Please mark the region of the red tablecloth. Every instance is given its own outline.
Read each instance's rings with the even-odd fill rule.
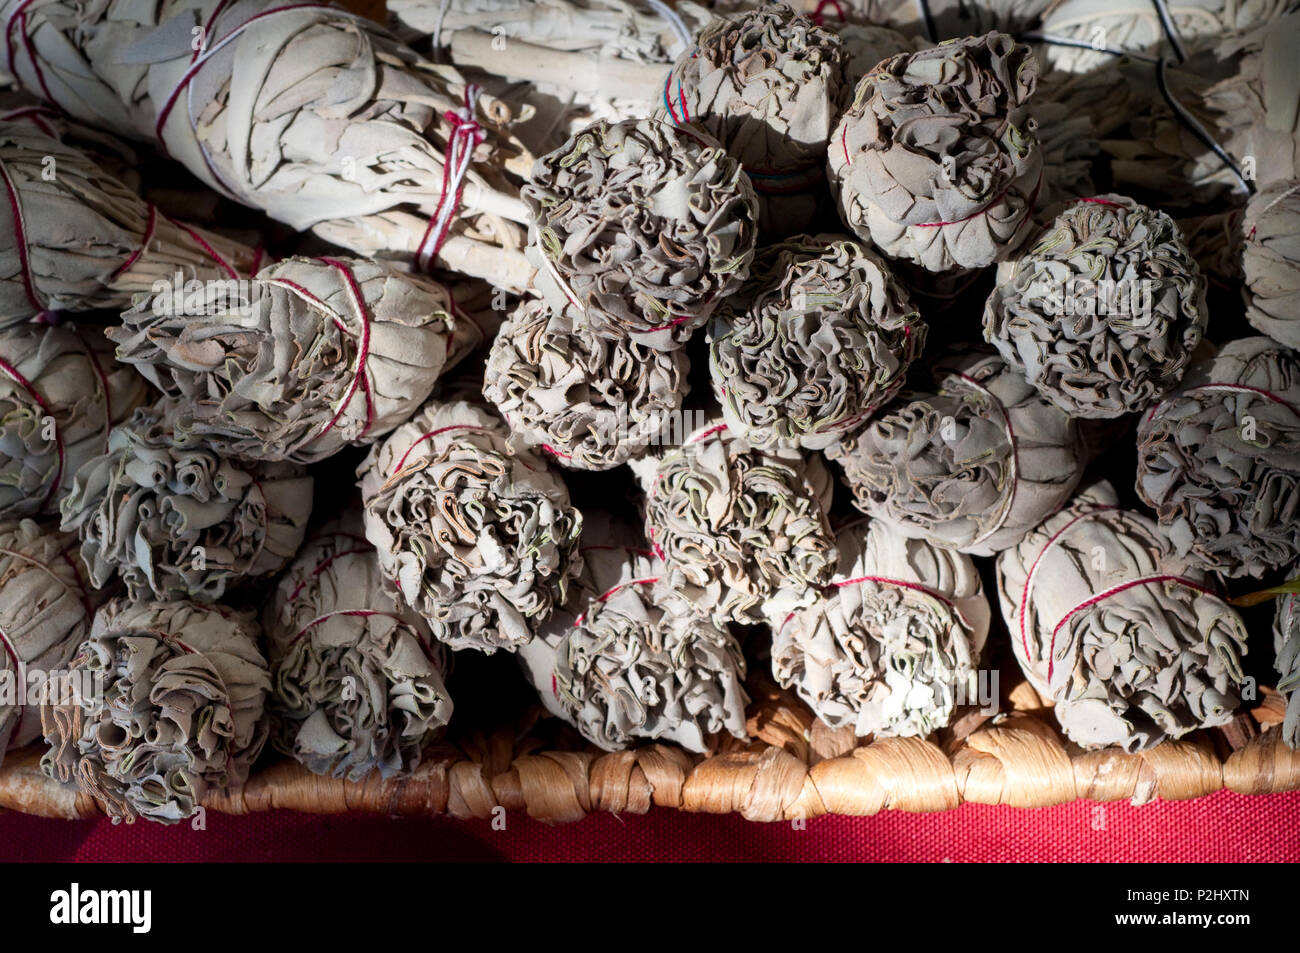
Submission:
[[[596,814],[576,824],[548,827],[520,814],[507,815],[506,830],[494,830],[487,821],[304,815],[285,811],[242,817],[208,814],[206,830],[141,823],[114,827],[106,821],[68,822],[0,814],[0,860],[97,861],[428,861],[432,860],[591,861],[678,861],[811,860],[842,861],[1151,861],[1294,862],[1300,860],[1300,792],[1251,798],[1224,791],[1192,802],[1143,805],[1077,803],[1033,810],[969,804],[949,813],[922,815],[888,812],[868,818],[826,817],[809,820],[803,831],[786,824],[755,824],[736,816],[689,815],[656,809],[646,816]]]

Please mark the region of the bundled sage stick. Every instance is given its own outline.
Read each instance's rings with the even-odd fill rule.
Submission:
[[[505,166],[522,158],[508,134],[510,108],[465,83],[453,68],[429,65],[373,21],[323,3],[282,4],[272,0],[170,0],[143,6],[69,0],[4,0],[0,12],[9,30],[9,67],[22,85],[77,117],[158,146],[215,190],[300,230],[310,230],[361,255],[385,252],[481,277],[497,277],[506,287],[522,288],[528,277],[520,252],[525,212]]]
[[[1070,506],[1046,520],[1016,546],[1000,554],[997,563],[999,597],[1016,656],[1030,683],[1055,702],[1054,713],[1067,737],[1086,749],[1117,745],[1130,752],[1149,748],[1166,738],[1178,738],[1195,729],[1221,725],[1230,720],[1239,703],[1238,685],[1243,677],[1241,659],[1246,653],[1246,629],[1238,614],[1220,597],[1212,577],[1180,560],[1156,523],[1144,514],[1117,507],[1113,488],[1100,482],[1081,492]]]
[[[17,121],[0,122],[0,186],[9,200],[0,202],[0,219],[6,226],[0,237],[0,325],[22,322],[43,312],[129,308],[135,295],[156,291],[156,282],[171,285],[178,281],[232,281],[250,275],[262,253],[255,249],[201,229],[174,222],[113,177],[101,171],[99,163],[43,133],[37,126]]]
[[[185,602],[114,602],[99,609],[89,635],[66,672],[51,681],[54,698],[41,708],[42,730],[49,747],[40,764],[46,775],[70,783],[95,800],[115,823],[140,818],[172,825],[194,814],[207,792],[241,788],[268,735],[264,707],[270,683],[267,664],[258,646],[258,628],[252,613]]]
[[[904,536],[884,521],[862,520],[841,529],[835,538],[840,564],[827,587],[790,601],[801,606],[787,612],[779,601],[768,610],[773,631],[772,674],[783,687],[795,689],[818,716],[831,727],[852,727],[856,735],[927,735],[950,722],[959,700],[969,698],[992,615],[976,568],[970,557]]]
[[[435,738],[451,717],[452,703],[442,678],[449,665],[444,648],[433,639],[426,622],[385,585],[376,553],[363,536],[359,513],[327,526],[306,544],[280,579],[264,615],[272,682],[270,701],[272,744],[318,773],[359,780],[376,771],[384,778],[408,774],[420,764],[423,747]]]
[[[708,736],[724,731],[740,738],[746,737],[744,675],[747,666],[739,645],[727,629],[692,613],[687,605],[656,592],[655,584],[663,565],[649,552],[618,543],[628,534],[584,533],[584,569],[575,581],[567,602],[542,625],[536,638],[519,651],[520,662],[547,709],[577,727],[585,738],[607,751],[619,750],[638,740],[670,741],[696,753],[706,751]]]

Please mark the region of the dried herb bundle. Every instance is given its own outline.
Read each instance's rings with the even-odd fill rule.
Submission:
[[[0,329],[0,517],[10,518],[58,512],[60,503],[72,487],[74,475],[88,460],[104,452],[112,429],[129,419],[135,408],[145,401],[149,386],[143,377],[113,359],[111,347],[97,330],[32,325]]]
[[[1172,218],[1121,196],[1109,195],[1068,204],[1018,257],[998,266],[998,284],[985,306],[984,335],[1008,363],[1018,367],[1043,396],[1074,417],[1111,418],[1145,408],[1179,382],[1206,327],[1205,281]]]
[[[58,698],[41,709],[43,732],[50,749],[42,759],[42,770],[61,782],[75,781],[80,790],[96,800],[113,821],[132,823],[139,817],[171,824],[192,816],[207,792],[241,787],[267,738],[264,706],[269,686],[268,667],[257,645],[258,628],[251,614],[182,602],[109,603],[96,614],[89,638],[73,660],[71,670],[50,682]],[[82,690],[87,680],[96,686],[92,693]]]
[[[178,437],[171,426],[177,410],[165,402],[157,406],[138,409],[128,423],[111,431],[106,452],[89,460],[79,470],[61,506],[63,531],[77,531],[81,539],[81,554],[95,586],[104,587],[117,575],[126,585],[131,599],[218,601],[229,586],[244,579],[277,572],[295,555],[303,539],[311,509],[313,479],[298,466],[287,463],[242,463],[223,457],[201,444]]]
[[[519,288],[526,282],[526,267],[519,256],[524,212],[504,167],[519,157],[506,128],[511,119],[508,107],[471,89],[453,68],[430,65],[371,20],[325,4],[280,4],[270,0],[167,0],[151,5],[122,5],[103,0],[3,0],[0,11],[10,28],[11,65],[20,84],[80,118],[159,146],[212,188],[299,230],[310,230],[359,254],[398,253]]]
[[[792,451],[760,450],[729,434],[726,425],[712,424],[690,435],[682,446],[669,450],[661,459],[636,461],[633,465],[644,487],[647,535],[664,565],[662,588],[694,606],[696,612],[719,621],[762,623],[762,605],[784,588],[801,591],[825,584],[835,569],[836,554],[825,512],[830,500],[831,476],[817,458]]]
[[[534,299],[523,302],[499,331],[492,348],[484,380],[484,393],[507,421],[515,438],[524,446],[542,449],[566,467],[603,471],[645,454],[679,413],[682,397],[689,392],[687,355],[681,350],[663,352],[644,347],[634,338],[611,340],[586,331],[582,318],[570,304],[555,312],[545,301]]]
[[[75,558],[76,537],[58,532],[55,526],[25,520],[0,522],[0,642],[0,686],[12,690],[12,699],[0,699],[0,764],[6,750],[15,750],[40,738],[40,706],[26,703],[47,684],[51,674],[64,668],[89,634],[93,612],[99,598],[89,587]]]
[[[133,365],[167,395],[184,400],[180,430],[228,454],[256,460],[317,462],[352,444],[372,443],[411,415],[431,392],[440,373],[450,362],[481,341],[481,332],[473,322],[457,320],[449,291],[421,277],[401,274],[380,263],[350,259],[290,259],[265,267],[247,288],[208,285],[201,296],[183,298],[179,307],[164,299],[144,300],[123,315],[123,326],[107,332],[118,344],[118,359]]]
[[[647,119],[612,123],[599,122],[571,138],[563,147],[539,159],[522,194],[534,219],[528,258],[538,269],[535,285],[555,311],[569,304],[583,314],[586,329],[613,340],[632,337],[643,346],[667,351],[677,348],[747,276],[756,241],[757,206],[752,187],[737,162],[714,141],[696,130]]]
[[[858,508],[880,521],[887,521],[905,535],[968,553],[987,556],[1016,544],[1035,526],[1066,503],[1077,486],[1089,455],[1077,422],[1037,393],[1018,371],[983,349],[964,349],[932,363],[925,388],[906,391],[865,428],[828,449],[828,456],[842,466]]]
[[[757,255],[750,282],[722,306],[709,327],[711,380],[730,432],[757,447],[785,446],[824,447],[859,425],[902,388],[907,369],[923,350],[927,328],[885,263],[860,243],[831,235],[813,237],[802,236],[765,248]]]
[[[365,507],[365,535],[376,548],[383,576],[398,587],[403,599],[429,621],[434,637],[455,649],[474,648],[490,653],[501,647],[512,651],[531,640],[537,627],[566,596],[569,580],[581,570],[583,560],[576,550],[583,515],[571,504],[566,486],[541,457],[526,451],[510,452],[506,427],[486,409],[461,401],[445,404],[431,403],[373,448],[358,471]]]
[[[828,588],[803,600],[807,606],[773,618],[772,669],[781,686],[794,689],[823,721],[835,728],[851,726],[857,736],[927,735],[950,723],[956,707],[970,697],[991,617],[978,572],[969,557],[904,536],[887,523],[872,520],[850,524],[835,536],[840,565]]]
[[[999,595],[1017,659],[1032,685],[1055,702],[1054,712],[1067,737],[1086,749],[1117,745],[1132,753],[1193,730],[1227,723],[1239,703],[1237,685],[1243,677],[1240,660],[1246,653],[1246,630],[1240,618],[1216,593],[1210,576],[1179,561],[1157,524],[1141,513],[1117,508],[1114,491],[1104,482],[1083,491],[1069,507],[1049,518],[1016,546],[1001,553],[997,562]]]
[[[420,764],[423,747],[437,736],[452,714],[452,702],[442,679],[448,663],[442,646],[434,642],[426,622],[385,586],[375,551],[360,534],[359,517],[328,527],[307,543],[279,581],[264,616],[271,671],[271,742],[316,773],[361,780],[375,770],[384,778],[409,773]]]
[[[520,661],[547,709],[577,727],[585,738],[607,751],[619,750],[638,740],[670,741],[696,753],[706,751],[708,736],[725,730],[738,738],[746,738],[745,709],[748,699],[743,687],[745,661],[739,645],[726,629],[693,615],[679,604],[666,609],[653,587],[662,566],[650,553],[613,545],[597,545],[583,550],[586,568],[576,581],[568,602],[541,627],[537,638],[519,651]]]
[[[27,123],[0,121],[0,174],[9,202],[0,201],[0,218],[6,225],[0,236],[0,325],[23,322],[42,312],[128,308],[134,295],[154,290],[157,283],[174,283],[178,273],[186,280],[234,280],[251,272],[260,253],[252,248],[207,231],[171,221],[119,181],[102,171],[99,162],[44,134],[38,127]]]
[[[1042,182],[1042,158],[1029,105],[1039,70],[1030,50],[1007,35],[994,32],[888,58],[864,77],[833,135],[828,155],[830,182],[845,224],[890,257],[901,258],[933,271],[982,267],[1007,257],[1026,236]]]
[[[1175,552],[1199,566],[1234,576],[1261,574],[1293,564],[1300,556],[1300,356],[1264,336],[1229,341],[1216,356],[1193,365],[1180,388],[1145,414],[1138,425],[1137,490],[1143,501],[1154,508]]]

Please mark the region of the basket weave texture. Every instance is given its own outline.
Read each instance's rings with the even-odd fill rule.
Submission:
[[[1198,732],[1133,755],[1114,748],[1086,752],[1063,738],[1045,701],[1023,680],[1005,695],[1004,714],[991,717],[969,708],[949,728],[928,738],[855,739],[851,730],[830,730],[793,697],[760,677],[750,681],[749,742],[722,737],[709,755],[692,755],[672,746],[653,744],[606,754],[588,746],[547,743],[541,736],[552,722],[533,707],[514,722],[489,731],[471,730],[427,751],[424,761],[411,777],[383,782],[377,775],[357,783],[317,776],[292,761],[278,761],[258,770],[242,789],[204,800],[206,809],[234,815],[283,808],[319,814],[362,813],[491,818],[503,808],[553,823],[577,821],[590,812],[645,813],[653,806],[696,812],[740,814],[755,821],[798,820],[826,814],[869,815],[885,810],[920,812],[951,810],[964,802],[1039,807],[1077,800],[1145,802],[1196,798],[1224,788],[1243,794],[1263,794],[1300,789],[1300,754],[1281,742],[1278,729],[1285,708],[1276,692],[1264,688],[1258,702],[1222,728]],[[39,747],[11,753],[0,768],[0,808],[48,817],[74,819],[99,816],[99,808],[92,799],[41,774]]]

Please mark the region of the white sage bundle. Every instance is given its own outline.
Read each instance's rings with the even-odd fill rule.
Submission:
[[[556,311],[569,304],[584,316],[584,326],[595,334],[614,339],[632,337],[645,347],[670,351],[680,346],[747,277],[757,238],[755,194],[739,163],[715,141],[695,129],[648,119],[614,123],[597,122],[538,160],[522,195],[533,217],[528,258],[538,269],[534,286]]]
[[[697,34],[714,16],[706,7],[684,0],[668,5],[657,0],[392,0],[387,6],[392,20],[412,33],[409,43],[421,50],[426,37],[431,42],[435,61],[449,61],[468,78],[517,107],[521,120],[510,129],[535,155],[547,153],[596,120],[616,121],[646,117],[662,104],[663,83],[674,61],[694,44]],[[533,110],[531,118],[523,119],[524,108]]]
[[[722,305],[709,326],[710,366],[713,389],[730,432],[756,447],[796,446],[819,450],[860,425],[902,388],[908,369],[924,348],[927,327],[885,262],[859,242],[833,235],[800,236],[759,251],[748,283]]]
[[[89,633],[95,606],[100,600],[91,588],[75,556],[76,537],[58,532],[56,527],[25,520],[0,522],[0,764],[6,751],[19,749],[40,737],[40,701],[52,675],[65,668]]]
[[[740,646],[726,628],[692,614],[687,606],[657,597],[655,584],[663,566],[649,553],[610,542],[583,547],[584,570],[576,580],[567,602],[542,625],[536,638],[518,652],[521,665],[548,711],[574,725],[585,738],[606,751],[620,750],[639,740],[672,742],[694,752],[705,752],[709,736],[725,731],[738,738],[746,738],[745,708],[749,699],[743,687],[746,665]]]
[[[382,263],[341,258],[290,258],[262,269],[246,288],[208,285],[202,295],[175,301],[165,297],[141,300],[108,335],[118,343],[118,359],[134,366],[164,393],[184,402],[178,429],[229,455],[258,460],[317,462],[352,444],[370,444],[415,413],[448,363],[482,341],[480,330],[472,321],[454,319],[455,309],[448,289],[419,276],[400,274]]]
[[[1243,197],[1249,192],[1248,176],[1219,141],[1219,118],[1208,100],[1215,82],[1230,74],[1231,64],[1217,61],[1206,52],[1183,64],[1173,65],[1164,60],[1121,61],[1121,71],[1128,88],[1129,105],[1125,122],[1099,142],[1107,159],[1114,190],[1146,197],[1163,208],[1220,206]]]
[[[651,547],[664,563],[661,587],[717,622],[762,623],[762,604],[784,587],[800,592],[823,585],[834,571],[836,555],[826,515],[832,491],[831,475],[818,458],[790,450],[760,450],[729,434],[726,424],[713,423],[689,435],[680,447],[672,448],[660,459],[646,458],[632,463],[645,491],[645,520]]]
[[[100,610],[69,671],[50,682],[54,698],[41,709],[43,732],[50,749],[42,758],[42,771],[59,782],[75,782],[82,793],[94,798],[113,821],[132,823],[139,817],[171,825],[193,815],[207,793],[241,788],[268,735],[264,707],[269,685],[267,664],[258,646],[258,628],[252,613],[185,602],[114,602]]]
[[[84,464],[105,451],[111,431],[130,418],[134,410],[146,401],[149,388],[143,377],[114,360],[111,346],[96,329],[29,324],[0,329],[0,519],[58,513],[59,505],[72,487],[74,475]]]
[[[1166,739],[1228,722],[1239,703],[1237,687],[1243,676],[1240,658],[1246,654],[1246,630],[1238,614],[1216,593],[1212,577],[1180,560],[1155,522],[1139,512],[1118,508],[1112,487],[1100,482],[1081,493],[1069,507],[1054,515],[997,559],[999,596],[1017,660],[1035,689],[1054,701],[1054,713],[1067,737],[1085,749],[1116,745],[1130,752],[1147,749]]]
[[[1237,67],[1235,73],[1212,86],[1203,94],[1204,106],[1216,119],[1215,133],[1225,153],[1243,164],[1249,158],[1254,181],[1262,187],[1283,179],[1300,179],[1300,92],[1295,57],[1300,45],[1300,10],[1294,10],[1241,37],[1225,41],[1220,53]]]
[[[511,428],[513,441],[546,452],[561,465],[575,469],[606,470],[645,454],[678,419],[682,398],[689,392],[687,356],[683,350],[664,352],[644,347],[634,338],[612,341],[585,330],[582,317],[568,304],[557,313],[544,300],[534,299],[523,302],[499,330],[488,359],[482,394],[493,403]]]
[[[500,420],[482,407],[458,400],[452,403],[431,403],[372,449],[357,471],[365,507],[365,534],[377,550],[381,570],[407,603],[428,620],[434,636],[454,649],[514,650],[530,641],[537,627],[566,596],[570,579],[580,571],[583,558],[576,552],[583,516],[571,503],[566,485],[542,457],[525,450],[510,452],[508,431]]]
[[[1275,658],[1275,669],[1278,675],[1277,689],[1287,704],[1281,730],[1281,735],[1285,743],[1293,749],[1300,748],[1300,594],[1292,592],[1278,598],[1273,629]]]
[[[0,90],[0,123],[22,123],[63,144],[98,165],[101,174],[116,180],[137,194],[142,194],[144,187],[140,155],[130,144],[110,133],[75,119],[39,98],[19,89]]]
[[[925,385],[905,391],[866,427],[829,448],[826,454],[842,467],[858,508],[880,522],[888,522],[904,535],[974,555],[990,556],[1019,542],[1035,526],[1066,503],[1077,486],[1090,456],[1078,422],[1044,398],[1013,368],[984,349],[972,348],[940,358],[930,366]]]
[[[246,579],[278,572],[296,553],[303,540],[312,504],[313,478],[291,463],[240,463],[221,456],[203,444],[177,437],[171,423],[177,414],[175,407],[164,402],[137,410],[129,422],[111,431],[105,452],[88,460],[78,471],[61,507],[63,530],[79,532],[82,558],[96,587],[106,587],[115,576],[124,581],[131,599],[218,601],[229,586]]]
[[[325,528],[304,546],[274,589],[263,619],[271,670],[271,743],[316,773],[358,781],[375,771],[384,778],[408,774],[420,764],[422,750],[449,721],[453,706],[442,677],[448,666],[445,649],[433,640],[426,622],[385,586],[375,551],[360,533],[362,521],[356,517]]]
[[[310,230],[363,256],[385,251],[481,277],[498,276],[507,287],[522,288],[527,268],[519,257],[524,211],[503,169],[516,152],[507,134],[509,108],[476,92],[452,69],[426,63],[380,26],[358,15],[323,4],[280,4],[270,0],[166,0],[150,5],[123,5],[100,0],[3,0],[0,11],[10,28],[10,66],[21,84],[77,117],[159,146],[212,188],[299,230]]]
[[[883,24],[911,38],[922,39],[931,44],[955,38],[984,34],[991,30],[1015,33],[1037,25],[1043,12],[1056,0],[885,0],[801,0],[797,5],[807,14],[831,27],[838,27],[840,22],[851,24]]]
[[[1171,217],[1121,196],[1107,195],[1067,204],[1017,257],[998,266],[997,285],[984,306],[984,335],[1008,363],[1019,368],[1041,394],[1073,417],[1109,418],[1144,409],[1179,382],[1206,328],[1206,283]]]
[[[851,727],[858,736],[924,736],[949,724],[958,705],[974,700],[980,656],[988,634],[991,614],[976,567],[970,557],[906,537],[883,521],[861,520],[840,529],[835,538],[840,563],[828,586],[793,602],[805,604],[783,615],[780,608],[770,618],[774,634],[771,655],[773,675],[781,686],[795,690],[821,720],[834,728]]]
[[[1010,255],[1032,227],[1031,214],[1042,186],[1042,156],[1029,103],[1037,82],[1038,66],[1029,48],[996,31],[912,53],[900,53],[879,64],[859,83],[853,102],[840,119],[828,152],[830,183],[845,225],[889,256],[910,261],[932,271],[983,267]]]
[[[29,123],[0,121],[0,180],[9,201],[0,203],[0,294],[0,325],[19,323],[44,312],[128,308],[135,295],[157,290],[156,285],[186,281],[235,280],[252,272],[261,252],[210,232],[172,221],[120,182],[100,170],[97,162],[45,134]]]
[[[710,134],[743,166],[759,198],[759,222],[765,232],[786,235],[809,228],[819,208],[827,147],[844,98],[844,54],[839,37],[779,3],[716,19],[702,30],[694,48],[682,54],[664,84],[662,117],[677,125],[689,124]]]
[[[1283,179],[1263,188],[1252,197],[1245,210],[1241,226],[1246,236],[1240,252],[1245,284],[1242,290],[1246,303],[1246,317],[1256,329],[1290,348],[1300,349],[1300,179]]]
[[[1137,429],[1138,454],[1136,484],[1138,495],[1154,509],[1177,554],[1199,566],[1231,576],[1256,575],[1291,565],[1300,559],[1300,354],[1259,335],[1229,342],[1215,355],[1192,366],[1179,388],[1142,416]]]
[[[1180,61],[1198,51],[1215,49],[1224,39],[1245,33],[1282,15],[1288,0],[1142,0],[1120,5],[1110,0],[1058,0],[1045,11],[1041,21],[1041,32],[1059,42],[1045,43],[1045,58],[1054,69],[1086,74],[1114,57],[1116,52],[1166,56]]]

